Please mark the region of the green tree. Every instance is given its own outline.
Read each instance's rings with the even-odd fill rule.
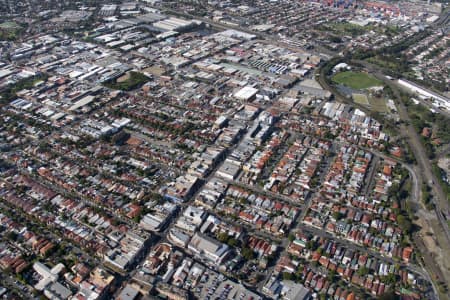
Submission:
[[[243,257],[247,260],[251,260],[255,258],[255,254],[253,250],[247,247],[243,247],[241,252]]]
[[[217,237],[218,240],[223,243],[227,243],[229,239],[229,237],[228,233],[224,232],[222,232],[218,234]]]
[[[365,276],[369,273],[369,269],[365,267],[362,267],[357,270],[357,274],[360,276]]]
[[[294,279],[294,274],[287,272],[283,272],[282,274],[283,280],[294,280],[295,278]]]
[[[122,145],[123,144],[129,139],[130,135],[130,134],[124,131],[121,131],[119,132],[113,136],[112,136],[111,140],[114,144],[118,145]]]
[[[330,270],[332,271],[329,271],[327,275],[327,279],[331,282],[335,282],[337,273],[336,272],[335,270]]]
[[[288,237],[288,239],[291,243],[292,242],[295,240],[295,235],[292,233],[290,233]]]
[[[338,211],[334,212],[333,211],[332,217],[333,215],[333,218],[337,221],[341,219],[342,218],[342,214]]]
[[[378,297],[378,300],[396,300],[400,299],[394,292],[390,291],[387,292],[383,294]]]
[[[386,284],[389,285],[395,284],[397,280],[396,275],[392,273],[389,274],[385,276],[381,277],[381,281]]]
[[[239,241],[233,238],[230,238],[227,243],[228,243],[229,246],[233,247],[237,247],[239,245]]]
[[[398,224],[403,231],[408,234],[410,234],[412,230],[412,224],[410,220],[406,217],[402,215],[398,215],[400,216],[397,216],[397,220]]]
[[[315,251],[318,247],[318,243],[314,241],[311,240],[307,242],[306,245],[306,249],[313,251]]]
[[[14,232],[12,231],[10,232],[6,235],[7,239],[11,241],[16,241],[18,237],[18,235]]]

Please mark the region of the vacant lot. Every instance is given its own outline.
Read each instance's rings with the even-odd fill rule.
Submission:
[[[382,82],[367,73],[359,72],[345,71],[347,72],[342,72],[338,73],[332,77],[332,81],[336,83],[341,84],[356,90],[364,89],[376,86],[381,86]]]

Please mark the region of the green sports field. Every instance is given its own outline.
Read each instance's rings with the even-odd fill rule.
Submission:
[[[356,90],[365,89],[376,86],[381,86],[382,82],[374,77],[366,73],[360,72],[346,71],[344,72],[340,72],[336,74],[332,77],[332,81],[338,84],[341,84]]]

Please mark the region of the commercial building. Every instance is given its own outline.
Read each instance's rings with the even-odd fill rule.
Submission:
[[[228,246],[224,244],[219,242],[216,240],[205,235],[200,233],[196,233],[192,238],[187,248],[195,254],[201,257],[206,259],[212,263],[218,265],[222,264],[226,257],[230,254],[230,250]]]

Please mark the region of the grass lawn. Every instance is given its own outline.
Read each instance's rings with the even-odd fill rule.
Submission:
[[[386,103],[386,99],[385,99],[382,97],[369,97],[369,101],[371,108],[372,111],[380,112],[381,113],[388,112],[388,109]]]
[[[343,72],[339,72],[332,77],[332,81],[336,83],[344,85],[353,89],[359,90],[360,89],[364,89],[376,86],[382,86],[383,84],[381,81],[370,75],[366,73],[360,72],[347,71]]]
[[[5,22],[0,24],[0,29],[9,30],[13,29],[17,29],[21,28],[21,26],[14,22]]]
[[[368,105],[370,104],[368,98],[365,94],[360,94],[354,93],[352,96],[355,103],[361,104],[364,105]]]
[[[21,32],[23,29],[21,26],[14,22],[5,22],[0,24],[0,39],[1,41],[6,40],[15,40]]]

